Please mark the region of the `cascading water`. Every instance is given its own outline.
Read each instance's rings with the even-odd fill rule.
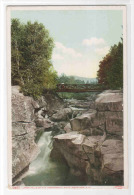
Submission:
[[[38,146],[40,150],[40,152],[35,160],[30,164],[28,173],[27,173],[26,177],[22,180],[25,186],[56,186],[75,185],[85,185],[85,182],[79,177],[77,177],[71,174],[69,170],[69,168],[66,164],[52,161],[50,157],[50,155],[52,148],[52,139],[51,132],[44,132],[42,136],[40,138],[38,142]]]
[[[29,170],[26,177],[23,179],[23,183],[27,186],[37,186],[64,185],[65,178],[67,174],[68,170],[68,169],[67,165],[60,164],[56,162],[51,161],[50,157],[50,153],[52,149],[52,139],[51,132],[44,132],[38,142],[38,146],[40,150],[40,152],[36,159],[30,164],[29,169]]]
[[[29,175],[30,175],[41,172],[50,166],[49,160],[49,156],[52,148],[52,143],[51,132],[45,132],[41,137],[38,142],[38,146],[40,150],[40,152],[38,156],[31,164],[29,168]]]

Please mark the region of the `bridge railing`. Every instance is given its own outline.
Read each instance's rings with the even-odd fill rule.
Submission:
[[[101,92],[109,88],[107,88],[107,87],[100,84],[58,84],[57,87],[56,91],[59,92],[70,92],[74,93],[93,92]]]
[[[71,90],[76,89],[74,90],[79,89],[85,89],[86,90],[93,89],[91,90],[96,89],[103,89],[107,88],[99,84],[58,84],[57,86],[57,90],[66,90],[71,89],[69,90],[73,89]]]

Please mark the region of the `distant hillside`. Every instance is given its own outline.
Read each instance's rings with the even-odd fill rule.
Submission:
[[[86,84],[86,82],[93,83],[97,83],[98,82],[97,78],[89,78],[77,76],[72,76],[76,79],[81,80],[85,82]]]
[[[75,84],[79,84],[90,83],[98,83],[98,80],[95,78],[89,78],[77,76],[71,75],[73,76],[68,76],[64,74],[61,74],[59,77],[59,83]]]

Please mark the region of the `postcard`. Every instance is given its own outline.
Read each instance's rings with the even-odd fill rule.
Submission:
[[[22,189],[71,188],[120,189],[128,187],[128,157],[127,136],[128,132],[127,121],[127,58],[126,54],[127,50],[126,43],[126,6],[7,6],[7,45],[8,89],[8,167],[9,189]]]

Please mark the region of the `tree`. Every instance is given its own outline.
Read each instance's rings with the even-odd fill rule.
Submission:
[[[45,75],[46,73],[45,77],[44,86],[46,89],[55,89],[57,86],[58,80],[57,73],[52,66],[51,67],[48,72],[46,70]]]
[[[85,82],[79,79],[77,79],[73,76],[67,76],[64,74],[62,74],[58,79],[58,83],[72,84],[85,84]]]
[[[22,58],[20,46],[21,46],[21,42],[23,34],[23,27],[20,23],[18,19],[14,19],[12,20],[11,31],[11,79],[12,85],[16,85],[21,83],[20,82],[22,79],[20,71],[20,68],[23,60]]]
[[[99,65],[99,69],[97,73],[99,83],[104,85],[108,87],[109,88],[114,89],[118,89],[123,88],[123,43],[121,42],[119,42],[118,45],[116,45],[112,46],[108,54],[104,57],[102,61],[100,61]]]
[[[49,31],[45,28],[43,24],[39,24],[38,22],[34,22],[33,25],[31,22],[27,22],[27,24],[21,24],[18,19],[13,19],[12,22],[11,30],[12,36],[11,46],[12,54],[11,52],[12,72],[12,85],[16,85],[17,84],[21,86],[21,89],[25,95],[33,96],[34,98],[38,98],[42,93],[45,86],[47,88],[54,87],[54,85],[52,85],[52,80],[56,83],[57,74],[56,73],[53,69],[53,67],[51,61],[52,52],[54,45],[53,40],[49,35]],[[51,76],[51,79],[48,78]]]

